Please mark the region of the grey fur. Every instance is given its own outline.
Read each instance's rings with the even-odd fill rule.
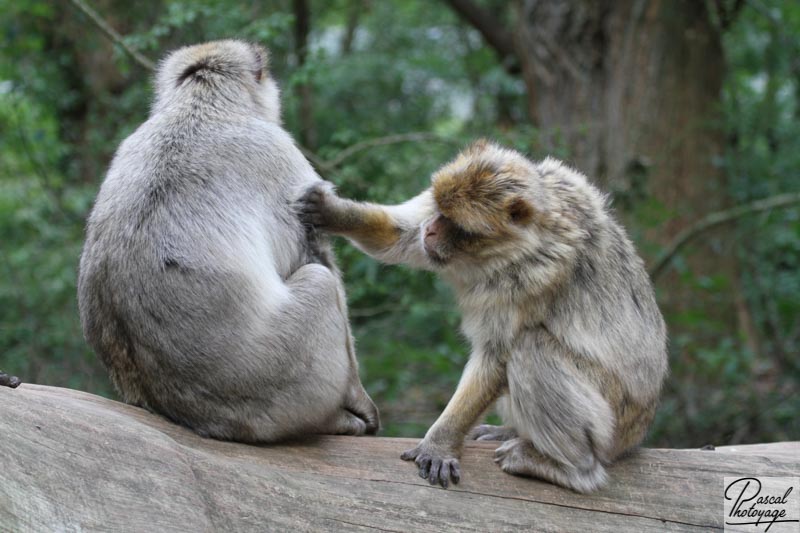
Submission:
[[[644,266],[621,226],[612,218],[603,195],[580,174],[551,159],[533,164],[518,153],[487,143],[478,143],[435,174],[432,188],[404,204],[388,207],[344,201],[321,187],[312,187],[305,197],[305,216],[323,229],[349,237],[365,252],[388,263],[406,263],[438,272],[454,286],[463,315],[462,327],[474,349],[453,399],[417,447],[402,456],[416,461],[424,478],[446,485],[456,468],[465,437],[505,440],[497,451],[496,462],[508,473],[539,477],[580,492],[594,491],[606,482],[605,466],[640,444],[653,418],[667,367],[665,326]],[[448,209],[485,214],[485,218],[462,216],[470,228],[486,228],[491,237],[458,246],[452,236],[440,236],[430,242],[424,235],[442,215],[435,195],[448,195]],[[398,237],[382,246],[362,239],[353,229],[353,220],[380,220],[379,212],[385,214]],[[491,211],[493,205],[521,197],[531,208],[525,223],[502,222],[503,211]],[[506,427],[481,426],[469,431],[481,414],[496,400]],[[469,182],[465,175],[477,175],[475,190],[485,196],[471,199],[453,184]],[[451,220],[436,226],[437,232],[456,224]],[[383,227],[380,234],[393,235]]]
[[[281,125],[279,95],[274,81],[266,74],[266,49],[240,41],[220,41],[179,49],[161,62],[156,83],[157,96],[149,119],[120,145],[89,217],[78,282],[79,309],[86,339],[104,363],[124,401],[151,409],[206,436],[243,441],[272,441],[309,433],[375,433],[379,425],[378,412],[359,380],[342,283],[327,241],[310,234],[297,218],[292,203],[302,189],[320,180]]]

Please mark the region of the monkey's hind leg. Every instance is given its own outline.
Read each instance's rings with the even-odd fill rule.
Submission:
[[[346,394],[342,411],[336,418],[331,432],[335,434],[358,435],[376,435],[380,428],[380,417],[378,409],[364,388],[359,377],[358,362],[355,352],[355,343],[348,320],[345,318],[346,334],[346,348],[350,363],[351,380]],[[339,290],[338,306],[343,314],[347,318],[347,304],[344,290]],[[359,420],[354,422],[353,417]]]
[[[607,479],[604,464],[613,443],[614,417],[609,404],[594,384],[575,363],[575,355],[546,330],[535,330],[527,333],[519,349],[512,352],[507,368],[509,388],[507,409],[503,420],[518,430],[519,437],[505,442],[496,451],[496,461],[506,473],[540,478],[579,492],[591,492],[603,486]]]
[[[352,412],[349,408],[345,408],[338,411],[334,417],[327,433],[338,435],[349,435],[356,436],[377,434],[380,424],[376,417],[362,413]]]
[[[381,428],[379,411],[372,400],[367,393],[360,381],[357,381],[350,386],[350,389],[345,399],[344,410],[345,415],[343,420],[349,421],[352,416],[358,419],[364,427],[364,430],[355,434],[360,435],[364,434],[371,435],[376,435]],[[358,376],[358,371],[356,367],[354,376]],[[348,431],[339,434],[351,434]],[[346,426],[351,425],[347,422]]]
[[[522,438],[516,438],[504,442],[495,452],[495,462],[500,465],[503,471],[510,474],[538,478],[546,480],[582,493],[587,493],[595,491],[605,485],[607,478],[604,466],[592,455],[587,455],[579,466],[564,464],[538,451],[532,441]]]

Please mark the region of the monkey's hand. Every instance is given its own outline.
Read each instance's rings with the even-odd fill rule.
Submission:
[[[331,231],[337,229],[339,216],[336,203],[342,202],[334,193],[332,185],[326,182],[321,181],[313,184],[307,189],[297,202],[298,215],[303,223],[312,227],[325,231]]]
[[[328,182],[320,181],[310,186],[299,199],[295,201],[294,208],[298,217],[305,227],[310,262],[318,263],[334,270],[333,261],[333,255],[327,238],[322,232],[324,226],[315,222],[320,218],[317,212],[320,198],[325,195],[329,195],[335,198],[332,185]]]
[[[21,380],[15,376],[11,376],[4,372],[0,371],[0,386],[6,386],[12,388],[16,388],[21,384]]]
[[[450,480],[455,484],[459,483],[461,475],[458,457],[461,454],[447,446],[440,445],[427,439],[423,439],[416,447],[403,453],[400,458],[407,461],[414,460],[419,469],[419,475],[433,485],[439,483],[443,488],[447,488]]]

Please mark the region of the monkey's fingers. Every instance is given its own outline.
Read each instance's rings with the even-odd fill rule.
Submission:
[[[442,460],[439,458],[432,458],[428,476],[427,478],[430,484],[433,485],[440,483],[445,489],[449,480],[449,468],[446,476],[443,475],[442,468]]]
[[[432,461],[432,457],[427,454],[423,454],[416,457],[415,462],[419,469],[419,476],[424,479],[428,479],[430,474]]]
[[[450,480],[455,484],[459,483],[461,476],[459,460],[447,454],[439,455],[425,451],[424,440],[423,443],[412,449],[406,451],[401,454],[401,459],[406,460],[413,460],[418,468],[418,473],[421,478],[428,480],[431,485],[439,484],[444,488],[448,487]]]
[[[458,484],[460,480],[460,470],[459,461],[454,458],[449,458],[443,459],[437,458],[433,458],[431,464],[430,472],[427,480],[433,485],[438,483],[444,488],[448,488],[449,482],[452,478],[453,484]]]
[[[321,226],[324,222],[323,211],[323,206],[325,202],[325,198],[328,193],[328,188],[320,183],[315,183],[308,188],[295,204],[300,220],[304,223],[313,226]]]
[[[406,451],[401,454],[401,459],[407,461],[415,460],[421,452],[418,446],[414,448]]]
[[[458,460],[454,459],[449,462],[450,470],[450,475],[452,480],[454,484],[459,484],[461,477],[460,464]]]

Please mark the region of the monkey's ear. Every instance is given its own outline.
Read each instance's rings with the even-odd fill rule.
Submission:
[[[269,57],[268,51],[263,47],[255,44],[251,44],[255,56],[256,62],[255,77],[257,82],[261,82],[262,79],[268,67]]]
[[[516,197],[507,205],[506,210],[512,222],[516,224],[525,225],[533,218],[534,211],[532,206],[524,199],[520,197]]]
[[[485,138],[479,138],[472,143],[467,149],[467,152],[471,154],[478,154],[486,150],[491,145],[491,141]]]

